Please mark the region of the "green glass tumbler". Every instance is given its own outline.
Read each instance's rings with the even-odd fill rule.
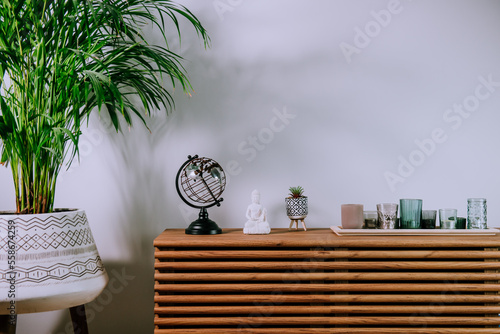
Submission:
[[[465,229],[466,227],[466,218],[464,217],[457,217],[457,223],[456,228],[459,229]]]
[[[422,204],[422,199],[400,199],[400,229],[421,229]]]
[[[422,210],[421,224],[421,228],[424,229],[435,229],[436,225],[437,210]]]

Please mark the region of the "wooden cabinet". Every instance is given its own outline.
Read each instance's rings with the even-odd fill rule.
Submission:
[[[473,334],[500,333],[500,283],[500,250],[500,236],[489,236],[337,236],[328,229],[315,229],[289,232],[285,229],[273,229],[270,235],[244,235],[240,229],[224,229],[223,234],[206,236],[185,235],[184,230],[174,229],[165,231],[155,239],[155,334],[203,333],[218,334],[245,333],[281,334],[310,333],[420,334],[467,333]]]

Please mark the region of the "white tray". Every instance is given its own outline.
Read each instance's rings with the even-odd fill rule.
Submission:
[[[404,235],[474,235],[492,235],[499,234],[500,230],[495,228],[481,229],[408,229],[344,229],[340,226],[331,226],[332,231],[339,236],[351,236],[353,235],[370,236]]]

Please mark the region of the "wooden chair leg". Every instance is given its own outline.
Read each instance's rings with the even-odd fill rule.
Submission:
[[[74,333],[77,334],[88,334],[88,327],[86,317],[85,307],[83,304],[78,306],[72,307],[70,309],[70,313],[73,325]]]
[[[0,315],[0,334],[14,334],[16,333],[17,315],[12,315],[14,316],[8,315]]]

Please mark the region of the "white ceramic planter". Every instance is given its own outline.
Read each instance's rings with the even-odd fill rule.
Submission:
[[[50,214],[26,215],[20,215],[5,213],[0,213],[0,314],[10,314],[14,308],[16,313],[42,312],[71,307],[89,302],[96,298],[104,289],[108,281],[108,277],[100,258],[84,210],[61,210]]]

